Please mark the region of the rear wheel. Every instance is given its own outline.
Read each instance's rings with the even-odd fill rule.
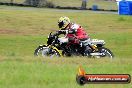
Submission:
[[[100,54],[101,53],[102,53],[104,54],[100,57],[108,57],[112,59],[113,57],[114,59],[114,55],[109,49],[102,47],[99,49]]]

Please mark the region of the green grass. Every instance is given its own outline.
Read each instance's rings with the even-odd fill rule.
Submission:
[[[131,16],[120,16],[116,14],[109,14],[111,13],[106,14],[96,13],[89,11],[68,10],[46,9],[33,8],[19,7],[14,7],[0,6],[0,76],[1,74],[0,81],[0,88],[24,88],[22,87],[29,88],[54,88],[52,87],[61,88],[80,88],[80,86],[76,83],[75,78],[78,71],[78,68],[81,64],[88,74],[94,73],[92,74],[99,73],[108,74],[112,73],[115,74],[119,73],[128,74],[132,75],[132,66],[131,68],[132,60],[132,53],[131,55],[132,49],[132,36],[131,38],[132,30],[132,20]],[[65,58],[66,57],[58,58],[51,58],[33,57],[33,53],[35,48],[40,44],[46,43],[46,38],[48,34],[52,31],[58,30],[57,21],[60,16],[67,16],[71,18],[72,22],[76,22],[82,25],[92,38],[104,39],[106,42],[106,47],[112,50],[115,55],[115,60],[105,59],[98,59],[81,57],[77,57]],[[132,88],[131,84],[93,84],[85,85],[84,88],[114,88]]]
[[[14,3],[22,3],[26,0],[13,0]],[[11,0],[0,0],[0,2],[11,2]]]
[[[132,74],[131,68],[131,61],[130,59],[124,60],[126,59],[117,59],[113,61],[112,61],[108,59],[107,60],[103,59],[91,59],[81,58],[84,60],[82,60],[79,58],[56,58],[52,59],[48,58],[32,58],[30,57],[26,59],[22,59],[22,57],[15,57],[11,58],[11,57],[1,61],[0,67],[1,69],[0,71],[1,75],[0,80],[1,88],[9,88],[7,87],[14,88],[24,88],[22,87],[31,88],[37,88],[35,87],[44,88],[42,87],[53,88],[55,85],[56,87],[57,88],[80,88],[80,86],[76,83],[75,78],[78,71],[78,69],[79,65],[83,64],[83,68],[85,69],[87,73],[91,74],[91,73],[95,74],[96,73],[104,74],[109,73],[114,74],[118,74],[122,73],[127,74]],[[90,87],[94,88],[98,87],[99,88],[106,88],[104,87],[111,88],[119,88],[117,87],[124,88],[131,88],[131,84],[95,84],[88,84],[90,85],[85,85],[84,88]],[[103,63],[103,67],[102,65]]]

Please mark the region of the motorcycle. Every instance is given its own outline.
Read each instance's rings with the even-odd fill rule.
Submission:
[[[105,41],[103,40],[94,39],[90,39],[83,41],[79,41],[81,42],[80,44],[76,44],[68,41],[68,38],[63,37],[59,37],[60,33],[58,32],[57,32],[53,34],[51,33],[53,32],[51,32],[48,37],[48,39],[47,44],[41,45],[40,45],[35,49],[34,54],[36,56],[48,56],[52,57],[57,56],[55,57],[66,56],[81,56],[94,57],[96,58],[107,57],[112,59],[114,56],[112,52],[107,48],[104,47],[105,43]]]

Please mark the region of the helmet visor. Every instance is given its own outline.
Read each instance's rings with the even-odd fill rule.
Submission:
[[[63,20],[62,22],[59,22],[58,24],[59,28],[62,28],[64,24]]]

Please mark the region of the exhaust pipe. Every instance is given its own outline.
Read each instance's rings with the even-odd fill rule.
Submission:
[[[95,56],[102,56],[106,54],[102,53],[90,53],[90,55]]]

